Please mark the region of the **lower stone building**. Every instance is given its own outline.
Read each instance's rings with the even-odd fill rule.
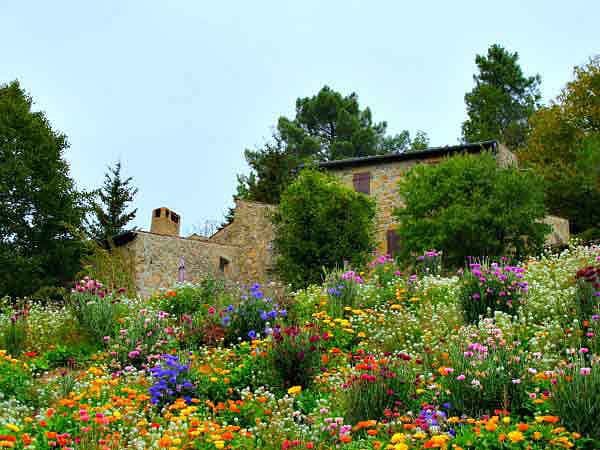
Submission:
[[[179,236],[181,217],[167,208],[158,208],[153,211],[151,231],[129,231],[114,237],[113,241],[117,251],[130,261],[129,267],[138,293],[143,296],[148,296],[158,289],[171,287],[178,280],[196,282],[209,275],[236,283],[247,284],[257,281],[266,281],[271,275],[270,270],[272,262],[272,226],[268,216],[273,207],[265,204],[237,200],[233,221],[209,238],[194,234],[188,237]]]

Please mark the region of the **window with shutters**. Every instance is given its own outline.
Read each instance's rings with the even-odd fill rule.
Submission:
[[[392,229],[387,231],[387,254],[394,258],[398,256],[400,248],[400,244],[398,236],[396,230]]]
[[[353,182],[355,191],[367,194],[370,194],[370,183],[371,177],[370,172],[362,172],[353,174]]]
[[[160,217],[161,210],[159,209],[161,208],[157,209],[154,212],[154,216],[158,218],[159,217]]]

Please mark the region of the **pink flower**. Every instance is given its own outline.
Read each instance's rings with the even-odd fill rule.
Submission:
[[[580,370],[580,374],[583,376],[587,376],[591,374],[591,368],[587,367],[582,367]]]
[[[455,378],[459,381],[462,381],[466,379],[464,378],[466,378],[464,374],[461,374],[459,375]]]

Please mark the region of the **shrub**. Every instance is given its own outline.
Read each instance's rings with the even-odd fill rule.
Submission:
[[[365,264],[374,244],[374,224],[375,204],[372,199],[343,185],[330,175],[309,169],[302,171],[296,180],[283,192],[279,207],[273,218],[275,226],[275,249],[277,253],[276,266],[282,279],[297,288],[321,281],[323,269],[331,270],[342,265],[347,260],[354,268]]]
[[[0,334],[2,348],[9,352],[12,355],[17,356],[24,350],[27,343],[28,331],[28,312],[27,308],[15,308],[10,316],[9,320],[3,327]]]
[[[195,284],[188,283],[180,284],[174,288],[160,294],[156,300],[156,303],[159,309],[179,317],[184,314],[191,315],[197,312],[207,311],[208,305],[215,305],[217,299],[218,299],[226,293],[225,281],[208,276]]]
[[[489,340],[483,344],[479,342],[471,342],[466,345],[455,345],[449,350],[450,367],[441,366],[438,371],[441,376],[440,383],[448,394],[447,399],[453,412],[460,414],[478,415],[484,413],[490,413],[497,409],[509,410],[517,412],[526,404],[525,382],[523,378],[525,371],[524,360],[514,347],[496,341],[490,344]]]
[[[600,367],[597,363],[591,363],[583,357],[558,370],[559,375],[552,385],[552,403],[555,411],[561,418],[566,426],[595,438],[600,438],[600,422],[598,418],[600,414],[600,404],[598,400],[600,396]]]
[[[406,362],[410,357],[405,354],[398,354],[393,356],[378,358],[373,355],[364,354],[355,356],[358,360],[351,375],[342,386],[342,401],[345,418],[348,423],[354,424],[370,419],[378,419],[391,415],[391,411],[397,411],[410,405],[415,386],[415,375]]]
[[[582,324],[594,315],[600,314],[600,267],[589,266],[579,270],[576,275],[577,288],[576,293],[576,303],[578,318]]]
[[[0,350],[0,400],[5,400],[13,397],[22,402],[27,403],[33,399],[33,380],[31,372],[26,364],[12,357],[4,350]]]
[[[337,318],[344,316],[345,308],[352,308],[356,306],[358,298],[358,286],[364,282],[361,276],[352,271],[343,271],[336,270],[328,274],[326,278],[325,285],[327,290],[328,300],[328,313],[330,317]]]
[[[442,251],[437,251],[432,249],[425,252],[421,255],[417,257],[417,268],[419,273],[423,276],[428,275],[436,276],[441,274],[442,268]]]
[[[538,251],[543,245],[544,237],[551,229],[538,221],[545,216],[544,195],[541,181],[531,173],[522,172],[515,168],[504,169],[497,167],[495,158],[490,154],[455,156],[437,165],[415,165],[400,182],[400,193],[406,207],[396,210],[395,214],[400,223],[398,233],[402,238],[402,257],[406,260],[431,248],[444,248],[445,261],[452,266],[461,266],[467,256],[503,255],[512,252],[519,256]]]
[[[306,387],[310,385],[313,376],[317,374],[321,365],[321,354],[326,341],[330,338],[329,333],[321,333],[312,323],[305,326],[274,327],[272,334],[272,345],[268,351],[267,360],[274,369],[283,389],[292,386]]]
[[[148,389],[151,396],[151,403],[160,407],[171,403],[177,399],[183,398],[186,403],[190,403],[194,392],[194,386],[188,378],[189,365],[181,363],[178,356],[166,354],[161,355],[161,362],[150,370],[151,374],[155,381],[153,385]]]
[[[524,269],[520,267],[491,263],[490,265],[477,263],[471,263],[468,268],[463,274],[461,282],[462,286],[460,297],[465,320],[473,323],[478,321],[480,316],[486,316],[498,311],[515,314],[528,290],[528,284],[523,279]]]
[[[227,326],[226,333],[228,342],[233,342],[239,339],[244,340],[253,340],[260,334],[269,332],[276,319],[287,315],[287,309],[274,302],[272,297],[266,295],[264,290],[261,285],[256,283],[249,288],[248,292],[243,295],[240,302],[237,306],[229,305],[224,311],[222,322]]]
[[[82,327],[99,342],[103,340],[105,336],[113,336],[116,328],[116,321],[120,313],[123,309],[116,298],[111,294],[104,290],[102,283],[86,277],[79,283],[73,291],[70,298],[71,305],[74,314]]]
[[[150,357],[172,349],[175,345],[174,330],[168,326],[168,313],[149,310],[144,308],[140,310],[136,316],[129,317],[114,338],[109,335],[103,337],[114,360],[119,362],[120,368],[127,366],[144,367],[150,362]]]

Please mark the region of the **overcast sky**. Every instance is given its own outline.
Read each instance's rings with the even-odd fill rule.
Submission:
[[[429,134],[432,145],[456,144],[465,115],[463,95],[472,88],[476,53],[484,53],[489,45],[495,42],[519,53],[525,74],[541,73],[544,101],[553,98],[571,77],[572,68],[600,51],[600,0],[546,1],[516,0],[496,2],[468,1],[257,1],[145,0],[59,1],[0,0],[0,84],[17,78],[36,101],[36,108],[46,112],[54,127],[68,135],[71,146],[66,155],[78,186],[91,189],[100,185],[107,165],[119,159],[138,187],[136,225],[148,229],[152,208],[166,205],[182,215],[184,233],[207,220],[221,220],[235,190],[236,174],[247,170],[242,151],[266,142],[279,115],[293,116],[296,97],[314,95],[325,83],[345,94],[356,92],[362,105],[371,107],[375,121],[387,120],[390,133],[421,129]]]

